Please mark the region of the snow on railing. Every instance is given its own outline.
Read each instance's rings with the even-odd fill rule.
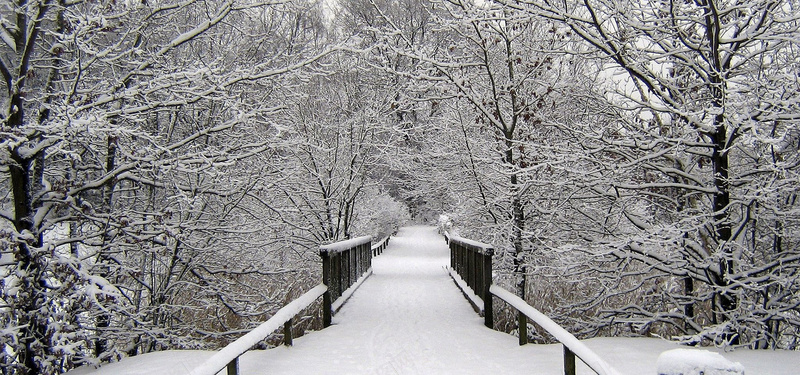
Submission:
[[[575,356],[579,357],[586,365],[596,373],[600,375],[618,375],[618,372],[588,347],[574,336],[547,316],[531,306],[519,297],[508,291],[494,284],[490,288],[490,293],[506,302],[543,328],[564,346],[564,358],[565,374],[575,375]]]
[[[330,244],[320,246],[320,252],[332,253],[336,253],[346,251],[363,244],[371,243],[372,239],[372,236],[362,236],[359,237]]]
[[[381,254],[388,244],[390,237],[386,237],[373,247],[371,235],[356,238],[320,246],[320,253],[323,265],[323,283],[310,290],[281,309],[271,318],[240,338],[220,350],[203,363],[192,370],[189,375],[214,375],[227,368],[227,374],[238,374],[238,360],[241,355],[269,336],[283,325],[284,345],[292,345],[292,336],[291,329],[294,317],[321,296],[323,297],[323,322],[325,327],[331,326],[331,314],[340,308],[358,287],[371,273],[371,257]]]
[[[284,341],[287,345],[291,345],[291,325],[294,317],[311,304],[328,290],[327,286],[320,284],[315,287],[276,312],[271,318],[243,336],[223,348],[191,371],[189,375],[214,375],[227,368],[227,374],[238,374],[238,358],[282,326],[284,327]]]
[[[578,339],[548,317],[529,305],[522,299],[510,292],[500,287],[492,285],[492,258],[494,251],[492,246],[484,243],[455,236],[445,231],[444,236],[450,247],[451,259],[451,276],[475,309],[484,316],[486,327],[494,328],[492,305],[492,294],[511,305],[519,312],[520,330],[520,345],[527,344],[527,332],[521,328],[527,328],[526,317],[532,320],[547,331],[557,340],[562,343],[564,350],[564,374],[569,375],[575,375],[575,356],[579,357],[583,362],[599,375],[618,375],[619,373]]]
[[[383,238],[376,244],[371,247],[373,255],[373,257],[376,256],[381,255],[382,253],[388,245],[391,236],[387,236]]]

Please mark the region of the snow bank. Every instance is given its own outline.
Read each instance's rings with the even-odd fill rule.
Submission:
[[[356,246],[372,242],[372,236],[364,236],[342,241],[327,245],[320,246],[320,252],[334,253],[341,252],[348,249],[352,248]]]
[[[292,318],[322,295],[327,290],[327,286],[321,284],[312,289],[279,310],[274,316],[251,331],[225,347],[203,363],[191,371],[190,375],[214,375],[219,371],[223,369],[233,360],[237,358],[282,326],[287,321]]]
[[[662,353],[658,358],[657,363],[657,374],[663,375],[744,375],[745,371],[743,366],[737,362],[731,362],[718,353],[711,352],[706,350],[690,349],[673,349]]]
[[[502,299],[531,319],[547,331],[555,338],[569,349],[586,364],[600,375],[619,375],[618,371],[613,368],[583,343],[565,329],[512,293],[493,284],[490,288],[490,293]]]

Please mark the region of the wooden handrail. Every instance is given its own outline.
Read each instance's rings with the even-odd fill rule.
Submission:
[[[451,275],[468,300],[476,307],[477,312],[480,307],[475,303],[482,303],[485,323],[488,328],[493,328],[492,295],[506,302],[517,310],[520,324],[520,345],[527,344],[527,338],[527,319],[531,319],[547,331],[563,345],[564,351],[564,375],[575,375],[575,359],[576,355],[594,371],[600,375],[618,375],[619,373],[578,339],[548,317],[526,303],[523,299],[500,287],[492,284],[492,257],[494,250],[491,245],[455,236],[445,231],[444,236],[449,245],[451,258]]]
[[[191,371],[189,375],[214,375],[226,368],[229,375],[238,374],[238,358],[257,344],[268,337],[275,331],[283,326],[286,334],[286,323],[292,321],[295,316],[310,305],[328,290],[327,286],[320,284],[280,309],[268,320],[238,339],[223,348]],[[290,343],[292,338],[286,339],[284,341]]]
[[[564,346],[564,369],[566,375],[575,375],[575,355],[579,358],[591,369],[596,373],[600,375],[619,375],[618,372],[582,342],[551,319],[528,304],[519,297],[508,291],[496,285],[492,285],[489,289],[491,294],[503,300],[543,328]]]
[[[346,299],[371,272],[371,258],[381,253],[387,247],[390,237],[385,237],[373,247],[371,235],[320,246],[320,253],[323,265],[323,282],[277,311],[273,317],[238,339],[223,348],[191,371],[189,375],[214,375],[227,368],[227,375],[238,375],[239,357],[283,326],[284,345],[292,345],[292,325],[295,316],[321,296],[323,297],[323,321],[325,328],[331,324],[332,307],[334,298],[338,307],[343,305]]]
[[[386,236],[379,241],[374,245],[371,248],[373,253],[373,257],[380,255],[381,255],[388,245],[391,236]]]

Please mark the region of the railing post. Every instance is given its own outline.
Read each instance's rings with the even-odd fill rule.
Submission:
[[[448,241],[448,246],[450,250],[450,268],[457,271],[456,264],[456,253],[454,247],[455,244],[451,241]]]
[[[483,263],[481,275],[483,280],[483,290],[480,292],[483,293],[485,326],[493,330],[493,298],[491,292],[489,291],[492,283],[492,263],[493,249],[485,249],[485,253],[483,255]]]
[[[566,345],[562,345],[563,346],[564,364],[564,375],[576,375],[575,355]]]
[[[466,281],[466,275],[464,270],[466,263],[466,253],[463,245],[459,244],[458,243],[459,259],[459,275],[461,275]]]
[[[348,274],[347,283],[345,288],[343,288],[343,292],[349,288],[355,281],[354,275],[355,275],[357,271],[356,258],[356,251],[352,248],[345,251],[348,255]]]
[[[465,270],[465,280],[468,286],[474,290],[475,290],[474,283],[473,285],[472,278],[473,274],[472,269],[473,268],[471,263],[472,257],[472,249],[465,246],[464,248],[465,256],[465,260],[464,264]]]
[[[367,243],[363,246],[362,253],[362,263],[363,271],[365,272],[370,268],[372,259],[372,253],[371,251],[372,243],[371,241]]]
[[[292,330],[293,322],[293,318],[289,318],[284,324],[283,331],[284,336],[284,340],[283,341],[285,346],[292,346],[293,344],[293,337]]]
[[[334,300],[341,296],[348,287],[349,278],[348,253],[345,251],[337,253],[337,256],[339,260],[340,268],[337,270],[339,279],[340,280],[338,290],[336,295],[334,295]]]
[[[330,254],[326,251],[321,251],[320,255],[322,259],[322,274],[322,282],[329,287],[323,294],[323,327],[330,327],[332,320],[332,310],[331,285],[332,281],[331,272],[331,263]]]
[[[227,375],[239,375],[239,357],[236,357],[235,359],[228,363],[227,368],[226,366],[227,371]]]
[[[526,345],[528,342],[527,321],[527,318],[522,312],[518,312],[518,322],[519,344],[521,346]]]
[[[363,272],[362,267],[362,259],[361,252],[362,246],[360,245],[352,249],[354,257],[354,276],[352,280],[350,285],[354,284],[361,274]]]

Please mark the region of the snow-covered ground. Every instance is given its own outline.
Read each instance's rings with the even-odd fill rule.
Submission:
[[[391,241],[385,254],[373,260],[373,273],[334,318],[334,326],[296,339],[293,347],[282,347],[265,351],[250,351],[241,358],[240,373],[249,375],[264,374],[468,374],[505,373],[552,374],[562,373],[561,345],[534,345],[518,346],[516,337],[484,328],[482,318],[475,313],[453,283],[445,268],[449,261],[448,249],[444,241],[432,227],[410,227],[402,229]],[[583,342],[619,371],[626,374],[655,374],[658,354],[680,346],[659,339],[625,338],[596,338]],[[70,372],[71,375],[134,375],[145,374],[184,375],[213,353],[200,351],[167,351],[135,357],[97,369],[80,369]],[[747,374],[781,375],[798,373],[800,351],[759,351],[741,350],[726,352],[713,348],[702,348],[720,353],[729,360],[742,363]],[[593,373],[579,363],[578,374]]]

